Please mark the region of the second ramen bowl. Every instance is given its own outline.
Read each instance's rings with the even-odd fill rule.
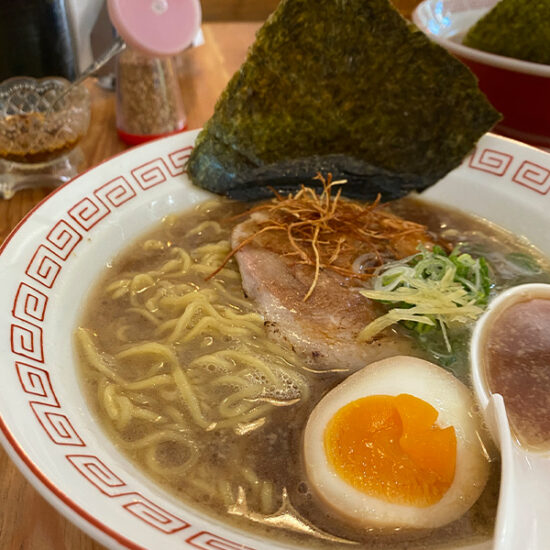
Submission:
[[[498,0],[424,0],[417,7],[413,14],[413,22],[430,38],[447,49],[468,66],[479,80],[479,86],[496,109],[503,114],[503,119],[496,129],[499,133],[537,146],[550,147],[550,110],[547,105],[550,94],[550,66],[497,55],[462,45],[462,40],[469,29],[496,4]]]

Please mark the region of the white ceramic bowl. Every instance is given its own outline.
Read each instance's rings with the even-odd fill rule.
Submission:
[[[511,137],[539,146],[550,147],[550,109],[548,109],[548,99],[550,95],[550,65],[529,62],[486,52],[465,46],[461,42],[470,27],[494,6],[499,0],[423,0],[413,12],[413,21],[427,36],[447,49],[468,66],[478,78],[480,88],[497,110],[503,114],[503,120],[497,127],[500,132]]]
[[[0,434],[3,445],[24,474],[45,498],[89,534],[110,548],[236,550],[274,550],[290,547],[240,531],[201,515],[151,482],[120,453],[100,429],[84,399],[75,367],[72,332],[79,316],[82,301],[111,258],[168,213],[179,212],[210,195],[192,186],[183,170],[197,132],[187,132],[135,148],[88,171],[55,192],[32,211],[2,245],[0,257],[2,288],[0,296],[0,354],[2,370],[0,389]],[[550,255],[550,194],[550,154],[488,133],[461,166],[425,193],[427,197],[488,218],[525,237]],[[490,548],[487,543],[475,548]]]

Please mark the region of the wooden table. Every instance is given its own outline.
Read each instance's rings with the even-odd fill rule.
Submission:
[[[98,550],[102,547],[69,522],[42,498],[17,470],[4,451],[0,448],[0,550],[71,550],[75,549]],[[212,23],[204,25],[205,45],[185,52],[178,59],[183,98],[187,113],[189,129],[200,128],[213,112],[215,101],[231,76],[244,60],[247,48],[252,42],[260,23]],[[90,130],[81,143],[89,167],[127,148],[116,136],[114,93],[102,90],[93,81],[89,85],[92,97],[92,114]],[[49,193],[48,189],[23,190],[10,200],[0,200],[0,243],[26,213]]]

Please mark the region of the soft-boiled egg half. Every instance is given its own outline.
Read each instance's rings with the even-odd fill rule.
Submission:
[[[406,528],[432,528],[446,524],[462,516],[480,496],[488,478],[489,464],[480,434],[482,430],[469,389],[446,370],[421,359],[407,356],[397,356],[374,363],[353,374],[322,398],[311,414],[304,434],[304,458],[307,475],[312,489],[330,512],[352,525],[385,529]]]

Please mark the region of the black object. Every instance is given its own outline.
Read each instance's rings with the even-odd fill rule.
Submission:
[[[48,76],[61,76],[73,81],[78,72],[75,49],[67,12],[64,0],[0,0],[0,81],[15,76],[29,76],[37,78]]]
[[[330,172],[333,181],[342,180],[348,181],[342,191],[347,197],[366,200],[375,200],[379,194],[384,202],[397,199],[415,190],[421,190],[433,183],[431,178],[412,174],[394,173],[361,160],[344,155],[334,154],[287,160],[254,168],[243,167],[235,172],[226,172],[224,165],[211,155],[197,156],[195,167],[198,173],[206,172],[209,174],[208,183],[205,187],[214,192],[226,195],[233,199],[245,201],[272,198],[274,190],[282,194],[294,192],[303,184],[320,192],[324,191],[322,183],[313,177],[317,172],[326,177]]]
[[[268,184],[279,189],[289,189],[303,178],[311,179],[318,171],[349,182],[341,191],[345,195],[370,199],[380,192],[385,200],[426,188],[458,165],[474,146],[478,139],[501,118],[479,90],[474,76],[464,65],[400,16],[387,0],[282,0],[277,9],[260,30],[244,64],[231,80],[216,105],[214,114],[198,137],[188,163],[188,171],[194,183],[209,190],[235,197],[262,197]]]

